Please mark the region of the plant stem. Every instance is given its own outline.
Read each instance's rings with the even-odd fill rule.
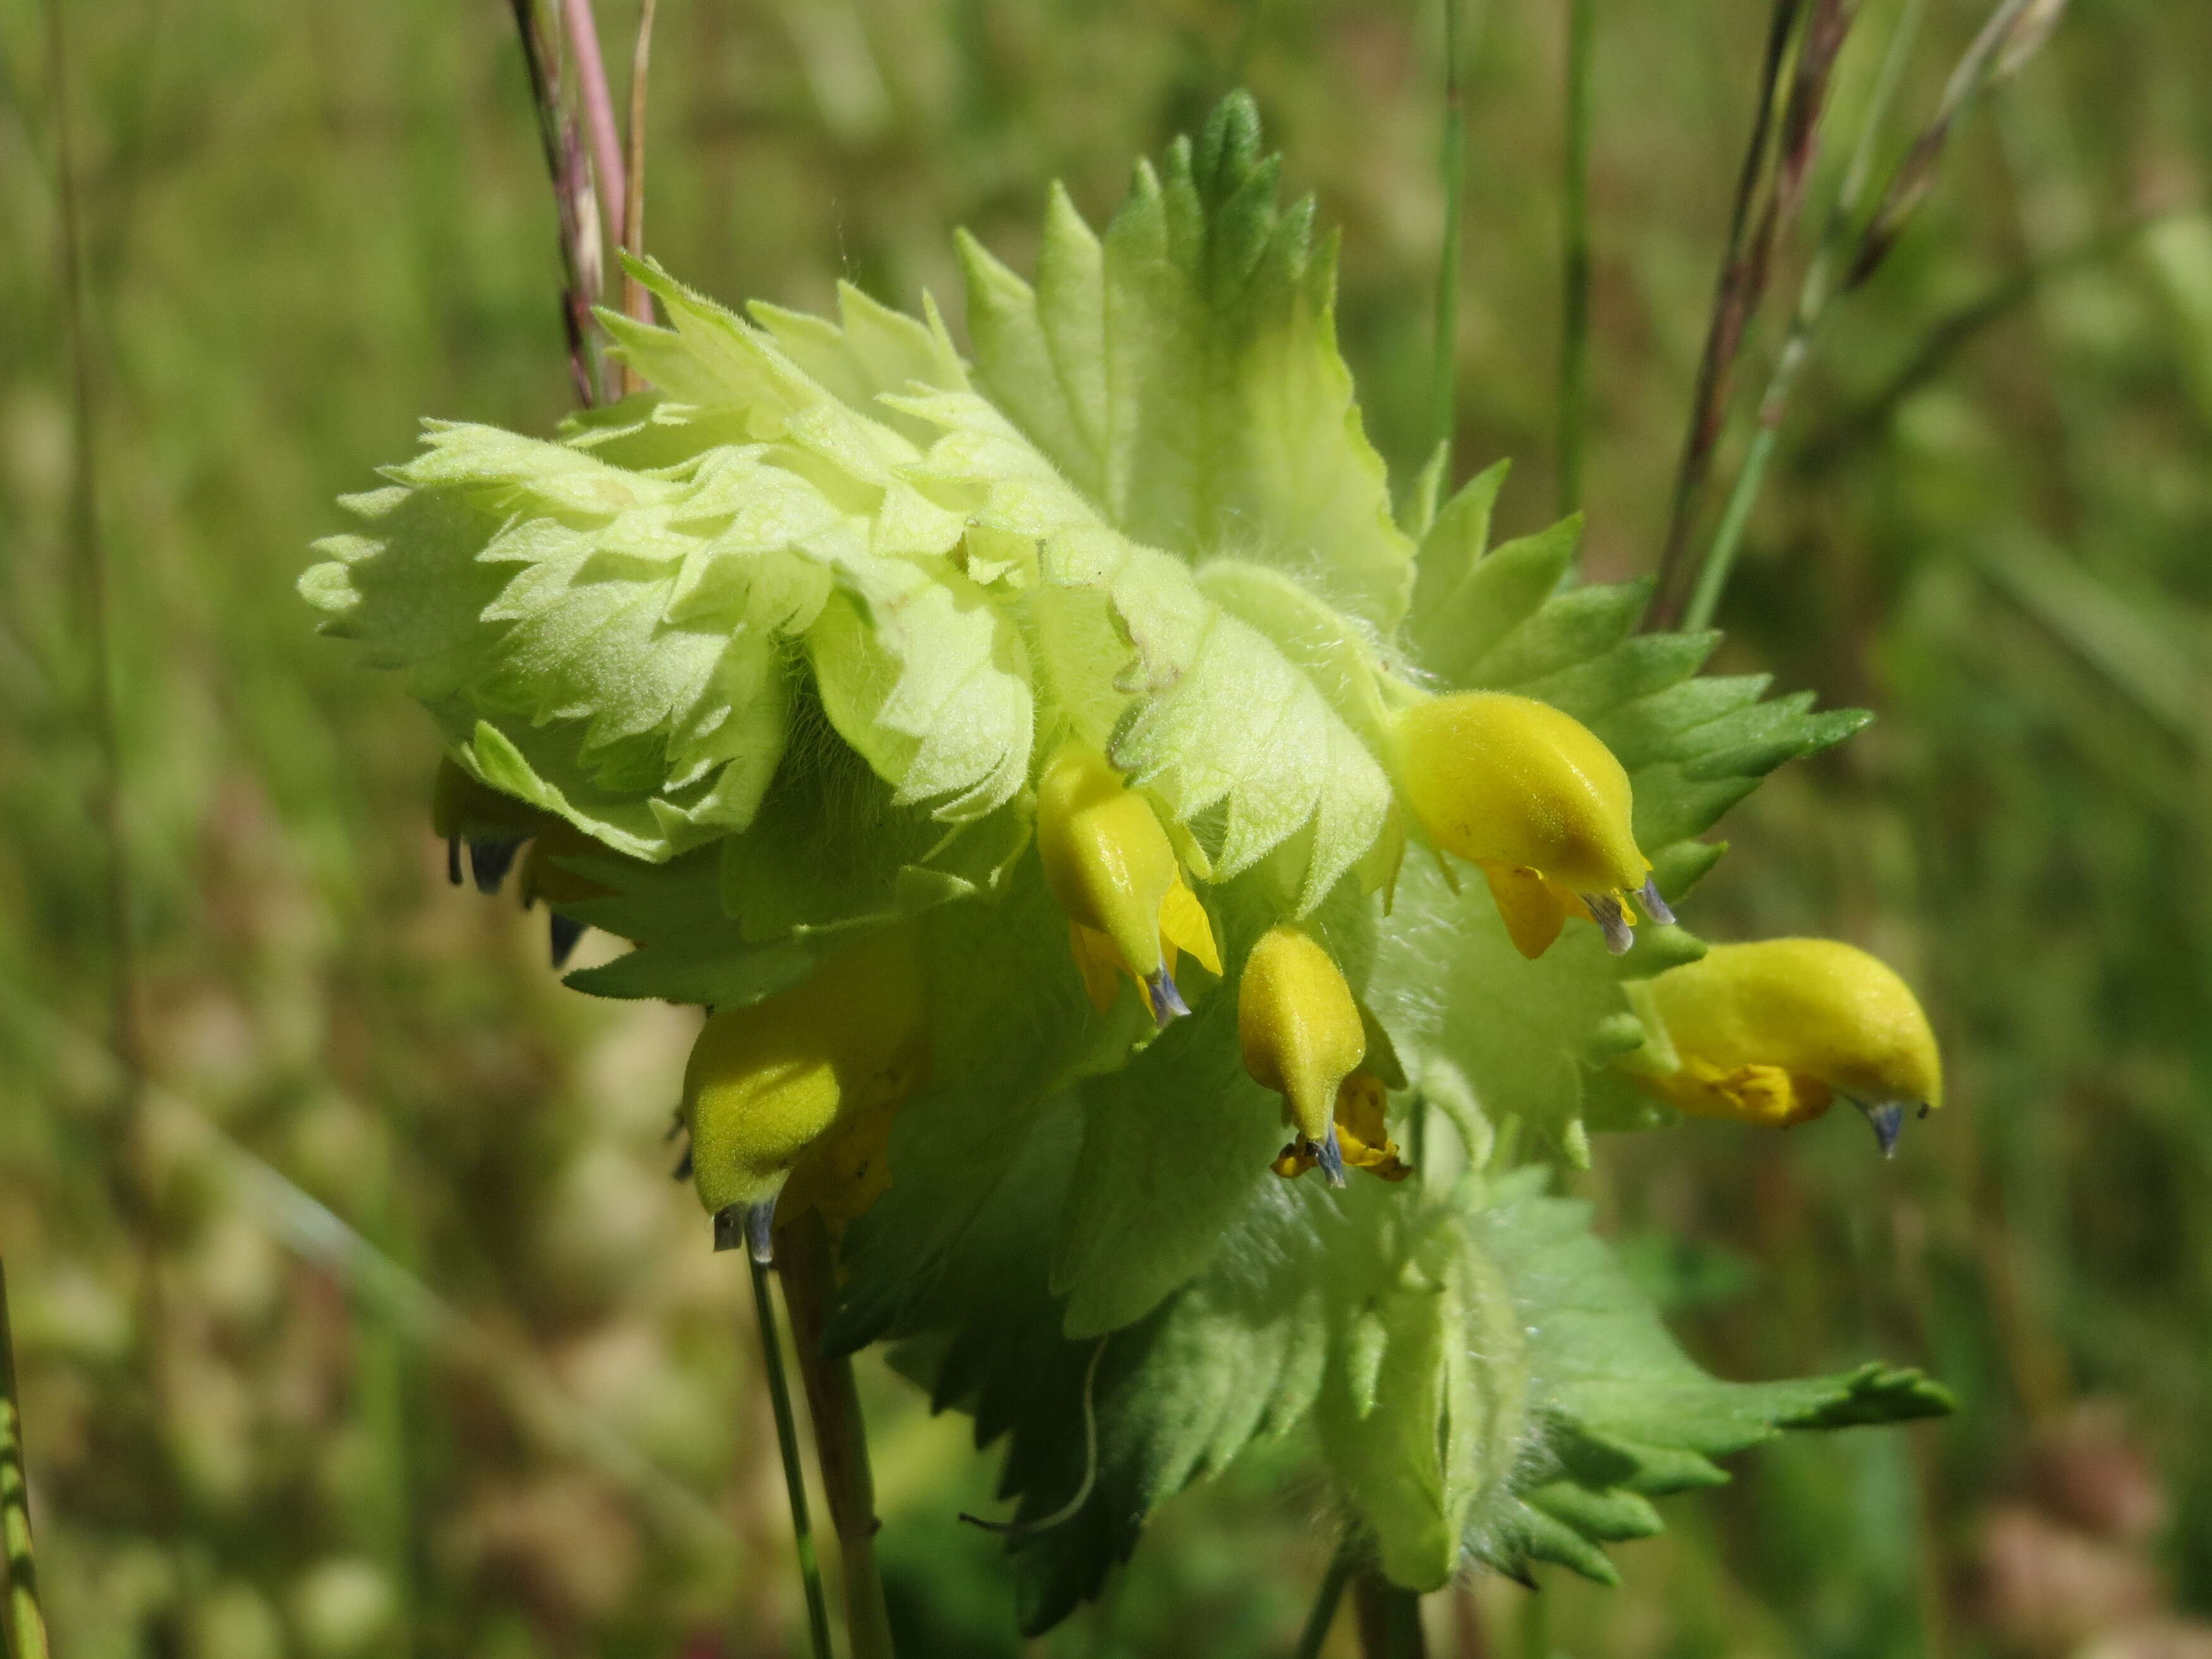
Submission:
[[[781,1280],[802,1381],[808,1398],[818,1463],[841,1551],[846,1619],[852,1659],[890,1659],[892,1649],[885,1599],[874,1550],[877,1519],[864,1419],[849,1358],[826,1357],[823,1344],[835,1289],[831,1244],[820,1212],[809,1212],[778,1233],[776,1269]]]
[[[643,234],[647,94],[652,34],[657,10],[657,0],[643,0],[632,58],[624,217],[622,226],[622,246],[634,258],[643,258]],[[651,323],[653,319],[652,298],[643,284],[624,270],[623,288],[624,312],[637,320]],[[645,381],[629,363],[623,363],[619,385],[625,396],[644,390]]]
[[[1710,626],[1729,575],[1750,514],[1778,443],[1779,428],[1791,396],[1835,291],[1832,276],[1851,236],[1851,223],[1872,171],[1875,149],[1924,10],[1925,0],[1905,0],[1868,103],[1824,237],[1804,275],[1787,336],[1760,401],[1754,434],[1733,485],[1715,536],[1702,562],[1682,623],[1692,632]]]
[[[592,0],[562,0],[566,37],[576,72],[605,225],[618,232],[625,223],[625,175],[612,101],[598,35]]]
[[[1392,1584],[1373,1570],[1359,1573],[1354,1580],[1355,1605],[1364,1659],[1426,1659],[1426,1641],[1420,1617],[1419,1594]]]
[[[769,1267],[748,1256],[758,1323],[763,1365],[769,1390],[792,1516],[794,1545],[807,1610],[811,1651],[815,1659],[832,1659],[828,1607],[811,1526],[795,1422],[776,1325]]]
[[[1353,1574],[1357,1558],[1352,1533],[1347,1529],[1318,1585],[1313,1604],[1299,1636],[1292,1659],[1317,1659],[1334,1624],[1345,1588]]]
[[[1443,0],[1444,72],[1443,84],[1443,132],[1440,167],[1444,216],[1436,289],[1430,447],[1446,451],[1446,473],[1449,471],[1449,450],[1455,431],[1457,307],[1465,156],[1465,113],[1462,73],[1462,0]]]
[[[1523,1606],[1519,1628],[1522,1659],[1550,1659],[1551,1647],[1548,1623],[1548,1605],[1540,1589],[1532,1589]]]
[[[1724,422],[1733,365],[1763,292],[1775,223],[1771,138],[1781,112],[1785,78],[1784,70],[1806,0],[1775,0],[1763,62],[1759,105],[1736,185],[1727,247],[1717,285],[1692,400],[1692,410],[1658,567],[1656,596],[1647,627],[1670,627],[1682,601],[1678,591],[1698,501]]]
[[[7,1659],[48,1659],[49,1647],[36,1582],[21,1438],[21,1421],[3,1267],[0,1267],[0,1544],[4,1544],[4,1601],[0,1601],[0,1639],[4,1639]]]
[[[1594,0],[1570,0],[1566,73],[1565,163],[1562,186],[1562,317],[1559,389],[1559,514],[1563,517],[1580,509],[1587,413],[1591,261],[1589,221],[1589,178],[1592,110],[1591,76],[1594,55]]]
[[[558,57],[544,21],[541,0],[511,0],[524,53],[544,154],[556,197],[558,246],[563,267],[562,313],[573,386],[580,403],[588,407],[603,401],[604,374],[592,307],[603,289],[604,260],[599,211],[581,138],[564,99]]]

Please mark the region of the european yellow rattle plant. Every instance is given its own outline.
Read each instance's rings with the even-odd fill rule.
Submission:
[[[706,1237],[770,1257],[817,1213],[836,1243],[831,1352],[890,1341],[896,1365],[1005,1453],[1023,1629],[1042,1632],[1097,1591],[1159,1503],[1262,1440],[1297,1442],[1327,1475],[1353,1559],[1405,1592],[1436,1589],[1474,1561],[1519,1577],[1543,1561],[1611,1582],[1604,1544],[1660,1530],[1651,1498],[1724,1479],[1712,1460],[1778,1432],[1913,1418],[1948,1408],[1921,1375],[1879,1364],[1804,1382],[1724,1383],[1692,1364],[1550,1173],[1585,1164],[1593,1133],[1659,1130],[1680,1111],[1782,1127],[1850,1099],[1891,1151],[1905,1115],[1941,1103],[1936,1047],[1912,994],[1871,957],[1816,939],[1708,946],[1674,918],[1723,848],[1697,838],[1774,766],[1844,739],[1864,717],[1763,696],[1764,678],[1700,677],[1714,633],[1636,633],[1650,588],[1576,579],[1577,521],[1490,547],[1502,463],[1442,502],[1433,465],[1395,510],[1333,334],[1334,250],[1305,202],[1283,208],[1250,100],[1235,96],[1135,182],[1102,234],[1054,191],[1032,282],[964,237],[965,354],[927,300],[918,319],[843,289],[836,322],[759,305],[732,313],[641,264],[668,326],[601,314],[643,392],[574,417],[550,441],[438,422],[301,581],[324,624],[428,708],[445,747],[435,820],[487,888],[513,863],[552,915],[556,957],[588,926],[631,941],[627,955],[568,975],[579,990],[708,1008],[680,1103]]]

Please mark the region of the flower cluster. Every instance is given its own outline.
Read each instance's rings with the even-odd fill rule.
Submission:
[[[486,888],[521,854],[524,895],[550,907],[556,962],[585,926],[633,943],[572,985],[708,1007],[681,1102],[693,1180],[720,1242],[771,1252],[778,1218],[819,1208],[840,1233],[839,1346],[887,1339],[915,1380],[1009,1445],[1006,1486],[1030,1517],[1095,1490],[1067,1522],[1014,1539],[1033,1630],[1095,1591],[1153,1505],[1264,1436],[1307,1435],[1385,1573],[1427,1589],[1471,1555],[1515,1573],[1538,1559],[1609,1577],[1601,1543],[1656,1529],[1647,1498],[1718,1476],[1707,1460],[1787,1426],[1869,1421],[1942,1408],[1932,1384],[1883,1366],[1799,1383],[1727,1385],[1692,1366],[1530,1157],[1578,1165],[1594,1130],[1650,1128],[1675,1110],[1788,1125],[1850,1097],[1891,1146],[1904,1110],[1940,1103],[1936,1049],[1909,991],[1862,953],[1812,940],[1706,948],[1673,913],[1721,849],[1696,837],[1773,766],[1840,739],[1863,717],[1763,699],[1764,680],[1698,677],[1715,636],[1638,633],[1648,588],[1577,583],[1574,524],[1491,547],[1499,466],[1440,501],[1440,463],[1394,503],[1333,337],[1333,264],[1304,205],[1281,207],[1249,101],[1234,98],[1134,186],[1102,236],[1054,193],[1034,286],[963,240],[968,342],[845,289],[836,324],[757,305],[742,318],[638,265],[670,325],[605,320],[651,392],[576,419],[553,441],[439,424],[301,583],[325,622],[429,708],[446,745],[434,817]],[[1077,1468],[1079,1413],[1096,1405],[1097,1467]]]

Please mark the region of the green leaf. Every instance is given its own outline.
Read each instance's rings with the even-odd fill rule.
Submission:
[[[1191,560],[1224,552],[1288,569],[1310,580],[1327,600],[1387,630],[1402,617],[1412,586],[1411,544],[1392,520],[1385,470],[1365,435],[1334,332],[1334,250],[1312,247],[1310,201],[1284,210],[1276,203],[1277,161],[1261,155],[1256,109],[1242,93],[1218,106],[1195,145],[1178,140],[1160,172],[1144,163],[1101,246],[1064,198],[1054,194],[1034,292],[969,243],[962,250],[980,384],[1127,536]]]

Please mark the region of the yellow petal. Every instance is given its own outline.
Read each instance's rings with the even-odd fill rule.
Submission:
[[[1513,944],[1523,957],[1533,960],[1541,956],[1556,939],[1563,927],[1566,914],[1550,884],[1534,869],[1485,866],[1484,875]]]
[[[1119,993],[1120,974],[1125,970],[1110,939],[1097,932],[1072,921],[1069,925],[1072,951],[1094,1008],[1103,1012],[1111,1008]]]
[[[1162,902],[1159,915],[1160,934],[1167,945],[1187,951],[1211,973],[1218,976],[1223,972],[1220,957],[1207,915],[1200,902],[1179,877]]]
[[[1678,1109],[1692,1115],[1729,1119],[1775,1127],[1788,1127],[1816,1118],[1827,1110],[1832,1101],[1832,1091],[1818,1079],[1794,1075],[1778,1066],[1755,1064],[1741,1066],[1724,1073],[1694,1060],[1667,1080],[1666,1096]]]
[[[1048,764],[1038,785],[1037,844],[1048,885],[1060,908],[1073,921],[1107,937],[1118,953],[1119,965],[1143,982],[1162,967],[1160,934],[1161,909],[1180,875],[1172,845],[1146,798],[1129,789],[1102,755],[1079,743],[1063,744]]]

